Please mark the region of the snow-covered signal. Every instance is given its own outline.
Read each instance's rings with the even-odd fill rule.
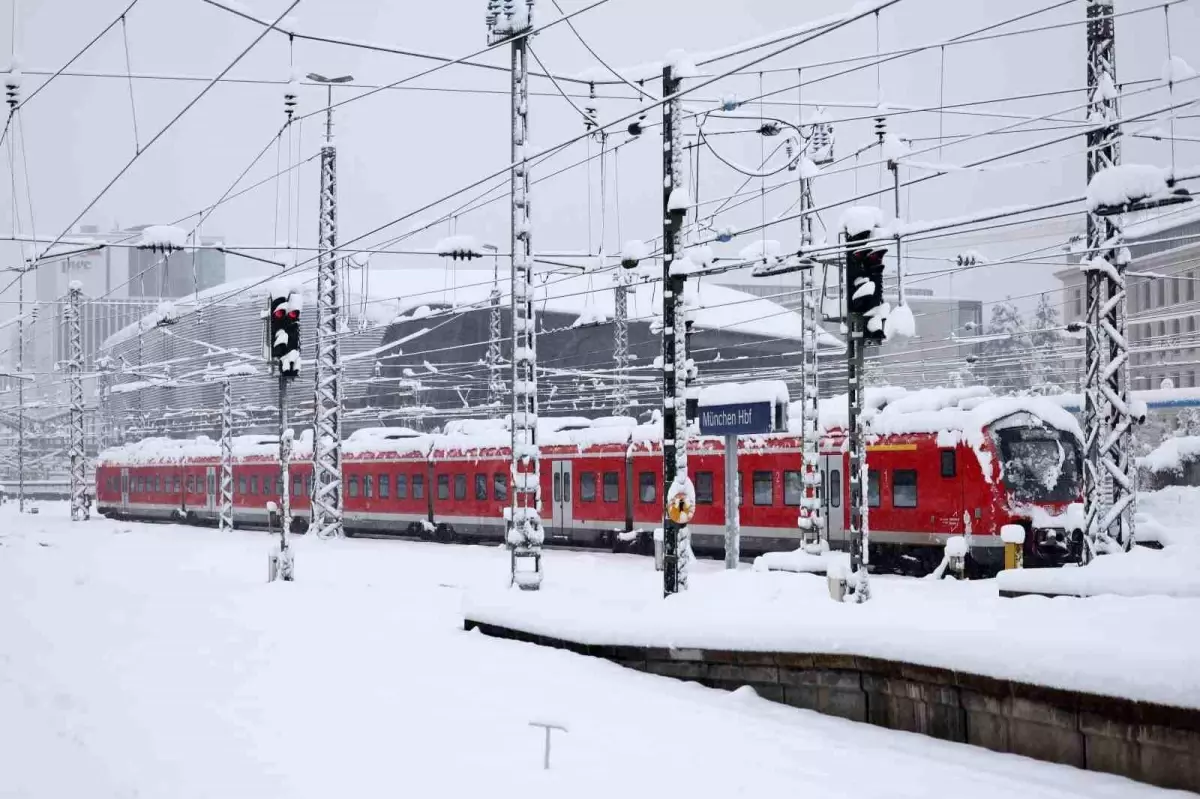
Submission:
[[[847,237],[846,269],[847,309],[851,314],[868,315],[884,303],[883,294],[883,283],[884,259],[887,249],[854,248],[855,242],[864,242],[872,236],[869,231]],[[881,341],[884,336],[881,328],[877,330],[867,329],[866,338],[873,341]]]
[[[281,294],[271,297],[268,321],[268,340],[270,344],[271,357],[276,363],[282,376],[286,378],[295,378],[300,373],[300,318],[301,302],[299,293],[292,292],[285,295]]]

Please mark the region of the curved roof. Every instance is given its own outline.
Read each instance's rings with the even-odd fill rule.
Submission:
[[[386,325],[398,317],[420,311],[421,307],[484,307],[490,303],[493,270],[480,268],[388,268],[375,266],[360,284],[356,278],[342,293],[350,315],[376,325]],[[693,320],[698,328],[729,330],[759,336],[797,340],[801,338],[800,315],[774,302],[705,280],[692,280],[688,295],[695,308]],[[538,309],[578,315],[594,322],[598,318],[611,319],[614,313],[613,271],[590,274],[538,276],[534,295]],[[179,299],[171,303],[176,316],[212,304],[261,305],[279,282],[285,281],[301,291],[307,308],[316,307],[316,270],[306,269],[276,280],[265,274],[231,281]],[[632,289],[629,301],[629,317],[643,320],[660,315],[662,295],[659,282],[638,282]],[[100,345],[106,349],[155,326],[159,315],[155,312],[113,334]],[[501,270],[500,281],[503,304],[507,305],[509,282],[506,268]]]

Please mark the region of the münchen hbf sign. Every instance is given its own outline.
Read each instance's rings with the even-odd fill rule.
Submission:
[[[772,431],[773,411],[772,402],[751,402],[699,407],[700,430],[702,434],[722,436],[768,433]]]

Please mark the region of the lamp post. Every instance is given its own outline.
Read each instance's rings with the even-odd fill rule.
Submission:
[[[342,403],[339,344],[341,317],[340,290],[335,256],[337,235],[336,170],[336,152],[332,132],[332,86],[353,80],[351,75],[329,78],[317,73],[308,73],[307,79],[327,86],[326,133],[321,152],[317,284],[317,303],[313,450],[312,529],[319,538],[340,537],[342,532],[341,417]]]

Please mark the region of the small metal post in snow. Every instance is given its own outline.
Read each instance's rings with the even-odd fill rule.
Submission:
[[[725,440],[724,465],[725,475],[725,520],[726,524],[725,541],[725,569],[736,570],[740,557],[740,512],[737,486],[738,466],[738,456],[737,451],[738,439],[737,435],[726,435]]]
[[[544,770],[549,770],[550,766],[551,740],[552,730],[558,730],[566,733],[568,729],[559,725],[547,722],[540,722],[532,721],[528,723],[531,726],[544,728],[545,733],[544,742],[544,753],[543,764]]]

